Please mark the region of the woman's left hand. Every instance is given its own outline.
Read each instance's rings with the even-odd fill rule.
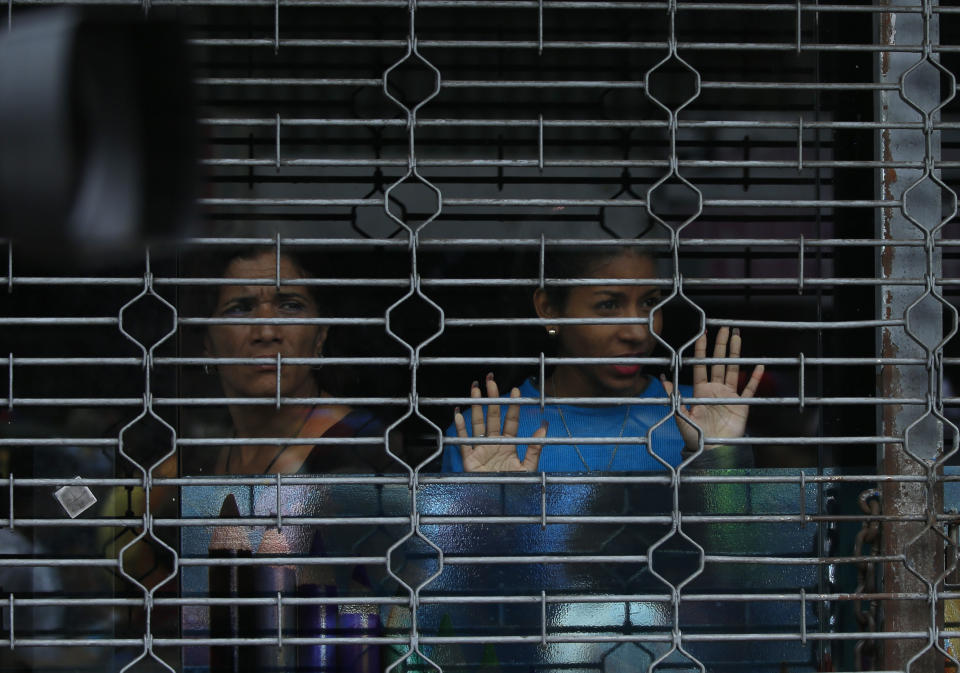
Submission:
[[[742,404],[702,404],[691,407],[683,406],[677,418],[678,427],[688,449],[698,449],[698,427],[704,437],[717,438],[739,438],[745,433],[749,406]],[[752,398],[756,392],[764,370],[764,365],[756,365],[742,392],[738,393],[739,375],[739,365],[716,363],[710,367],[709,378],[706,365],[694,365],[693,396],[697,398]],[[730,358],[740,358],[741,340],[738,328],[732,331],[727,327],[722,327],[717,334],[713,358],[726,358],[728,349]],[[707,336],[705,332],[695,343],[694,354],[696,358],[706,358]],[[672,394],[674,386],[661,375],[661,380],[668,394]],[[703,448],[710,449],[719,444],[706,444]]]

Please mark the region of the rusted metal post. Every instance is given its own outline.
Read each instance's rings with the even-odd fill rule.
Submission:
[[[942,205],[952,197],[938,182],[939,176],[933,165],[940,157],[939,132],[933,132],[932,123],[939,119],[938,106],[947,92],[941,91],[941,72],[936,68],[934,47],[939,41],[937,18],[930,0],[879,0],[880,7],[911,7],[921,11],[878,14],[877,30],[881,45],[922,45],[910,52],[886,51],[878,53],[877,82],[898,87],[877,93],[877,116],[886,126],[878,135],[878,157],[887,162],[910,162],[911,168],[883,168],[879,175],[879,197],[899,204],[878,210],[878,236],[890,242],[878,251],[878,279],[919,279],[923,285],[888,284],[879,287],[878,308],[881,319],[904,320],[905,324],[881,328],[876,351],[883,357],[920,358],[926,365],[904,366],[885,365],[880,368],[880,396],[890,398],[924,400],[924,404],[881,405],[878,420],[883,436],[901,438],[903,443],[887,443],[879,449],[878,463],[881,473],[924,477],[923,481],[882,485],[882,514],[921,518],[918,522],[885,522],[882,529],[883,555],[903,555],[903,559],[883,564],[883,592],[920,592],[928,595],[928,601],[883,601],[881,631],[925,633],[922,639],[895,638],[884,641],[882,667],[887,670],[944,671],[943,655],[931,647],[942,624],[942,606],[937,598],[944,566],[943,544],[931,515],[943,512],[942,483],[938,482],[935,461],[943,452],[943,426],[936,416],[941,383],[944,306],[937,298],[934,280],[940,276],[940,255],[931,242],[938,237]],[[904,122],[923,125],[905,129],[889,127]],[[905,241],[923,241],[926,245],[897,245]]]

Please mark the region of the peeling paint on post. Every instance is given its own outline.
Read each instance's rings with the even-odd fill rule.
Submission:
[[[941,220],[941,195],[924,171],[930,160],[940,160],[939,133],[917,129],[887,128],[878,133],[878,154],[884,161],[911,162],[916,168],[880,169],[877,191],[883,200],[905,201],[905,205],[883,208],[878,211],[877,235],[892,243],[877,250],[877,278],[924,278],[926,274],[940,275],[940,255],[921,246],[896,246],[895,240],[923,240]],[[943,512],[941,482],[885,483],[882,489],[883,515],[923,516],[923,522],[900,523],[886,522],[882,529],[883,554],[903,554],[904,560],[883,565],[883,592],[927,592],[934,601],[883,601],[881,630],[888,632],[909,631],[928,633],[942,623],[942,608],[935,599],[944,559],[943,543],[927,522],[928,514]],[[935,300],[910,307],[928,292],[924,286],[888,285],[878,288],[878,317],[910,320],[906,327],[883,327],[878,336],[877,351],[882,357],[927,358],[942,338],[943,310]],[[905,438],[905,445],[889,444],[879,447],[878,468],[885,474],[932,476],[932,463],[943,451],[943,429],[922,405],[888,405],[880,407],[878,422],[883,436]],[[899,85],[899,90],[879,91],[876,101],[876,117],[884,124],[924,121],[924,115],[908,103],[930,113],[941,100],[940,79],[934,67],[909,70],[925,57],[920,50],[911,52],[881,51],[877,59],[877,83]],[[877,33],[881,45],[937,45],[939,37],[936,14],[930,13],[929,25],[925,31],[923,12],[878,14]],[[908,366],[881,366],[878,383],[882,397],[925,399],[937,383],[935,371],[924,365]],[[907,670],[911,659],[930,645],[926,639],[894,639],[884,640],[882,669]],[[931,648],[909,666],[910,671],[943,671],[943,656]],[[879,6],[924,7],[924,0],[881,0]],[[921,581],[908,570],[908,566],[931,583]]]

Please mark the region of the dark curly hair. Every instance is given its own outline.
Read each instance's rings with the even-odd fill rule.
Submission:
[[[621,245],[611,244],[602,246],[590,247],[567,248],[557,251],[547,251],[544,261],[544,278],[565,279],[588,278],[603,264],[622,255],[632,255],[637,257],[650,259],[656,267],[658,276],[663,274],[661,254],[657,249],[646,246]],[[561,286],[551,285],[544,288],[551,305],[556,308],[561,309],[565,306],[572,286]]]

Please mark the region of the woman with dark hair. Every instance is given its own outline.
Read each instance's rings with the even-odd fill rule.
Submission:
[[[257,358],[269,360],[258,364],[214,364],[226,398],[236,437],[251,438],[248,444],[227,446],[219,454],[214,471],[221,474],[262,474],[306,472],[381,472],[392,463],[381,444],[340,446],[314,444],[306,438],[375,437],[384,434],[384,425],[371,411],[338,404],[326,404],[316,400],[331,396],[322,387],[311,364],[286,364],[282,359],[322,357],[329,328],[316,320],[326,313],[313,285],[295,283],[312,277],[298,257],[286,251],[278,256],[275,247],[245,248],[229,256],[221,277],[229,282],[220,285],[211,317],[227,320],[209,326],[202,341],[205,358]],[[302,438],[303,442],[288,442],[281,445],[258,442],[257,438]],[[314,400],[303,404],[276,404],[276,398],[304,398]],[[244,403],[241,398],[270,398],[262,404]],[[275,282],[244,284],[242,280],[270,280]]]
[[[385,448],[385,426],[370,410],[323,401],[333,396],[322,387],[315,366],[297,360],[322,358],[329,328],[320,320],[331,308],[308,281],[313,276],[298,256],[272,248],[252,248],[234,252],[225,264],[211,317],[221,319],[208,326],[202,343],[205,358],[258,359],[258,364],[217,362],[215,366],[237,437],[244,442],[223,447],[213,469],[217,474],[378,473],[396,470]],[[217,662],[229,665],[246,656],[249,669],[293,670],[292,662],[301,657],[299,670],[313,667],[304,660],[326,667],[333,658],[343,670],[379,671],[379,647],[358,644],[319,645],[285,649],[262,647],[247,652],[230,646],[211,648],[211,671]],[[269,568],[249,576],[248,591],[280,596],[281,591],[297,595],[334,595],[339,590],[369,591],[370,576],[377,577],[376,570],[359,563],[352,568],[353,585],[343,586],[329,566]],[[326,636],[329,632],[375,638],[381,633],[375,606],[353,603],[331,608],[312,606],[295,611],[296,619],[283,618],[289,633],[296,636]],[[293,553],[321,556],[341,532],[317,526],[288,537],[277,528],[263,533],[257,553],[269,556]],[[251,539],[243,528],[219,527],[212,532],[208,554],[243,554]],[[210,630],[224,636],[250,635],[233,630],[233,624],[244,622],[242,608],[231,613],[228,609],[210,615]],[[232,596],[230,575],[211,571],[208,589]],[[265,631],[277,633],[281,614],[255,608],[245,614],[258,626],[276,619],[278,626]],[[236,517],[239,511],[232,493],[220,506],[220,517]],[[370,443],[315,443],[317,439],[369,437]],[[289,491],[288,499],[307,498],[302,491]],[[281,507],[281,490],[277,485],[276,507]],[[339,491],[325,490],[330,498]]]
[[[472,384],[470,396],[478,401],[471,408],[469,422],[457,408],[449,434],[461,437],[492,437],[569,438],[570,444],[447,444],[443,454],[443,471],[631,471],[660,470],[679,465],[686,455],[698,450],[701,436],[715,438],[737,438],[744,434],[749,406],[738,404],[698,405],[681,409],[678,416],[669,419],[670,407],[659,400],[670,397],[674,386],[662,376],[658,379],[644,373],[641,365],[629,360],[651,356],[662,328],[661,288],[654,284],[636,284],[635,280],[657,278],[655,258],[636,247],[607,247],[553,255],[546,259],[545,276],[552,278],[625,279],[625,284],[553,286],[536,290],[532,298],[537,315],[544,320],[584,319],[580,322],[547,325],[547,334],[555,340],[558,357],[572,360],[556,366],[543,382],[531,377],[509,393],[511,397],[537,398],[543,395],[555,398],[633,398],[629,404],[547,404],[542,413],[538,406],[509,405],[503,414],[499,405],[483,406],[483,387],[488,397],[500,396],[492,374]],[[680,386],[683,397],[714,398],[753,397],[763,373],[763,365],[756,366],[742,391],[738,391],[739,367],[735,364],[694,367],[693,387]],[[742,347],[739,331],[722,327],[716,335],[713,358],[738,358]],[[707,357],[706,333],[695,342],[694,357]],[[623,443],[623,438],[648,437],[649,444]],[[576,438],[610,438],[609,443],[584,443]],[[589,358],[609,358],[609,363],[581,362]],[[719,445],[704,444],[708,452]]]

